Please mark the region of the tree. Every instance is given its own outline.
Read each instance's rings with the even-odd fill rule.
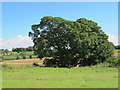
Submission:
[[[4,49],[0,49],[0,53],[2,57],[3,56],[5,55]]]
[[[20,55],[21,54],[17,53],[13,55],[17,56],[16,57],[16,59],[20,59]]]
[[[32,25],[33,34],[32,32],[29,32],[29,36],[32,37],[34,43],[35,53],[40,57],[38,58],[49,57],[53,57],[53,63],[58,65],[60,67],[77,66],[75,65],[87,66],[94,65],[98,63],[103,62],[108,58],[112,56],[114,48],[114,44],[108,41],[108,36],[102,31],[100,26],[95,22],[91,20],[88,20],[84,18],[79,19],[75,21],[71,21],[58,17],[53,17],[47,16],[42,18],[40,24]]]
[[[24,58],[22,59],[26,59],[27,54],[25,53],[27,52],[21,52],[20,55]]]
[[[33,51],[33,47],[32,46],[28,46],[30,47],[26,48],[26,51]]]
[[[120,49],[120,45],[118,45],[114,47],[116,48],[114,49]]]
[[[21,48],[23,47],[17,48],[12,48],[12,52],[19,52],[17,53],[24,51],[33,51],[33,47],[31,46],[27,47],[29,48]]]
[[[7,56],[9,52],[9,50],[7,49],[5,49],[4,52]]]

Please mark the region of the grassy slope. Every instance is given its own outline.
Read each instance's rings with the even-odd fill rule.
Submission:
[[[32,68],[28,67],[30,68],[16,69],[7,69],[3,70],[3,88],[117,88],[118,86],[118,69],[116,68],[104,68],[90,67],[74,68],[70,69],[64,68]]]

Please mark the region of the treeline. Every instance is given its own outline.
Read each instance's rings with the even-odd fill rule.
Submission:
[[[33,51],[33,47],[31,46],[30,46],[26,48],[19,47],[21,48],[12,48],[12,51],[11,51],[7,49],[0,49],[0,55],[8,55],[13,54],[10,52],[18,52],[16,53],[25,52],[29,51],[27,52],[32,51]]]
[[[19,48],[12,48],[12,51],[7,49],[0,49],[0,58],[2,58],[2,60],[9,60],[22,59],[30,58],[30,59],[34,57],[36,57],[37,59],[37,57],[34,53],[33,48],[34,47],[30,46],[26,48],[21,47]]]
[[[26,48],[12,48],[12,52],[19,52],[17,53],[21,52],[26,51],[24,52],[29,51],[33,51],[33,47],[31,46],[30,46]]]
[[[0,49],[0,56],[3,55],[8,55],[9,52],[11,52],[7,49]]]
[[[114,47],[116,48],[114,49],[120,49],[120,45],[118,45]]]

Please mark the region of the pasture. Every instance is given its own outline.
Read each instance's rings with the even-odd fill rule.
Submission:
[[[38,64],[42,65],[43,60],[36,58],[38,59],[33,58],[35,59],[27,59],[11,60],[0,62],[3,66],[2,75],[2,88],[117,88],[118,86],[118,68],[108,67],[106,67],[106,64],[97,65],[94,67],[88,67],[70,68],[72,69],[64,68],[40,68],[32,66],[33,62],[40,63]],[[116,53],[113,55],[118,56],[120,55]]]
[[[21,53],[14,52],[10,52],[6,55],[2,55],[2,57],[0,57],[2,60],[2,61],[15,60],[16,60],[18,56],[19,58],[17,59],[23,59],[20,54]],[[25,52],[26,56],[26,60],[27,59],[31,58],[28,56],[32,55],[32,58],[37,58],[37,55],[35,55],[34,56],[33,51],[28,51],[30,52]]]
[[[2,88],[117,88],[118,86],[118,70],[117,68],[113,68],[103,67],[105,68],[97,67],[88,67],[70,68],[72,69],[64,68],[39,68],[31,66],[25,66],[27,67],[19,66],[19,67],[15,65],[10,66],[8,65],[9,66],[4,66],[2,74],[3,75],[2,80]]]

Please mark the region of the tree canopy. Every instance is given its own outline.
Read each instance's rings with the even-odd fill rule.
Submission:
[[[72,21],[66,20],[60,17],[56,17],[46,16],[41,19],[40,24],[35,24],[31,26],[33,31],[34,32],[29,32],[29,36],[32,37],[34,43],[35,53],[40,57],[38,58],[49,57],[53,57],[53,61],[56,62],[57,66],[62,67],[74,66],[78,65],[85,66],[95,65],[95,64],[103,62],[108,58],[112,56],[114,48],[114,44],[113,43],[108,41],[108,37],[103,31],[99,25],[95,22],[91,20],[88,20],[84,18],[81,18],[75,21]]]
[[[14,52],[19,52],[17,53],[24,51],[33,51],[33,47],[31,46],[30,46],[26,48],[21,47],[17,48],[12,48],[13,53]]]
[[[116,48],[114,49],[120,49],[120,45],[118,45],[114,47]]]

